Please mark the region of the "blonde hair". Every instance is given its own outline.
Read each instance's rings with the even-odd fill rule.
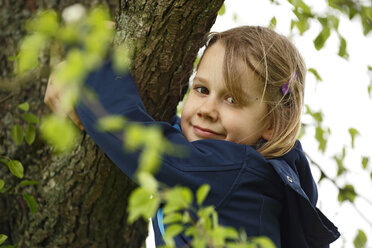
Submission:
[[[238,102],[244,100],[244,92],[242,88],[240,75],[242,75],[241,68],[238,63],[244,62],[255,74],[260,82],[260,90],[262,90],[262,99],[267,105],[267,114],[263,119],[266,129],[270,124],[273,131],[271,138],[267,141],[260,141],[256,146],[258,151],[267,158],[276,157],[281,156],[290,151],[295,144],[301,124],[300,120],[303,104],[306,67],[302,57],[294,45],[284,36],[279,34],[268,28],[256,26],[243,26],[219,33],[215,32],[209,34],[206,43],[206,50],[210,46],[218,41],[222,43],[225,47],[224,72],[225,82],[227,87]],[[281,87],[288,83],[289,92],[284,94]]]

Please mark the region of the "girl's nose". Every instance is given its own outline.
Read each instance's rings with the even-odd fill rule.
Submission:
[[[218,108],[217,103],[214,99],[210,98],[206,99],[205,100],[201,105],[198,112],[198,116],[205,118],[206,118],[211,121],[216,121],[218,118]]]

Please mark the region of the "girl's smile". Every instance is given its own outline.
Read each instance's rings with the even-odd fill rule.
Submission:
[[[193,127],[195,135],[201,137],[199,138],[204,138],[215,139],[222,138],[224,135],[217,132],[211,130],[207,128],[203,128],[196,125],[193,125]]]

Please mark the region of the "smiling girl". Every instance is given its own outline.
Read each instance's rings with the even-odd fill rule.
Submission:
[[[155,176],[160,181],[170,186],[181,185],[195,190],[206,182],[212,188],[204,204],[214,206],[219,215],[220,224],[244,230],[248,236],[267,236],[279,247],[287,248],[326,247],[340,236],[338,230],[322,213],[316,206],[317,198],[317,188],[312,176],[308,162],[297,138],[303,101],[306,69],[302,58],[297,50],[287,38],[263,27],[244,26],[219,33],[210,33],[205,51],[200,61],[191,90],[183,108],[181,119],[174,117],[170,123],[157,122],[147,114],[133,80],[130,75],[119,77],[115,74],[110,61],[89,76],[85,83],[96,92],[100,102],[110,114],[120,114],[135,122],[151,125],[156,125],[162,129],[165,137],[172,142],[183,146],[189,156],[181,157],[163,156],[161,167]],[[97,130],[95,125],[99,116],[92,112],[96,103],[85,101],[76,106],[77,114],[86,131],[120,169],[129,176],[133,177],[138,165],[138,154],[130,153],[122,149],[124,140],[108,132],[104,133]],[[164,226],[162,222],[162,211],[160,208],[153,222],[156,244],[163,245]],[[59,103],[51,83],[46,93],[45,102],[54,110]],[[192,240],[182,232],[174,239],[178,247],[192,247]]]

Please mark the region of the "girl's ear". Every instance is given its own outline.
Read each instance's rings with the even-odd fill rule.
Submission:
[[[262,138],[268,141],[271,140],[274,132],[274,126],[272,122],[271,120],[271,122],[268,126],[268,127],[265,128],[262,134]]]

